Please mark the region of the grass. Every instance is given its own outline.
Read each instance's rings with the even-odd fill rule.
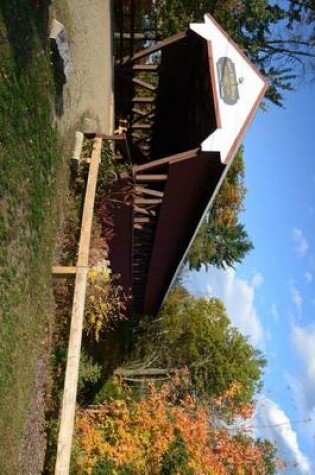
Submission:
[[[37,370],[37,362],[43,352],[48,336],[52,312],[50,291],[51,281],[50,271],[56,219],[55,193],[57,172],[59,167],[61,154],[56,130],[51,125],[54,86],[49,53],[46,46],[48,18],[48,7],[41,2],[25,0],[2,0],[0,7],[0,221],[0,418],[0,474],[6,475],[19,473],[18,460]]]

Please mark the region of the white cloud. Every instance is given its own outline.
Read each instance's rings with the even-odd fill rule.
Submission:
[[[243,334],[249,336],[254,344],[261,342],[263,335],[263,331],[260,319],[255,308],[255,293],[264,280],[260,273],[255,273],[251,280],[247,281],[237,276],[234,269],[230,268],[226,270],[213,269],[204,279],[207,279],[206,290],[208,295],[220,298],[224,303],[227,309],[227,312],[234,326],[238,327]]]
[[[290,373],[285,375],[286,380],[287,380],[292,391],[294,401],[298,410],[299,416],[303,425],[299,427],[303,430],[303,435],[311,447],[313,443],[315,430],[315,359],[314,355],[315,343],[315,324],[303,326],[296,324],[292,328],[291,337],[296,363],[297,370],[295,374]],[[312,472],[315,473],[315,466]]]
[[[262,285],[263,281],[263,277],[261,273],[257,272],[253,275],[253,276],[251,280],[251,286],[255,288],[259,288]]]
[[[306,414],[307,413],[315,409],[315,358],[314,354],[315,346],[315,324],[303,327],[298,325],[294,325],[292,331],[292,339],[294,348],[298,355],[302,364],[302,371],[299,376],[299,380],[301,388],[301,395],[299,396],[303,401],[303,408]]]
[[[302,296],[300,292],[297,288],[294,280],[289,281],[290,291],[291,300],[295,307],[296,307],[297,315],[300,319],[302,315],[303,300]]]
[[[287,415],[275,402],[270,399],[266,398],[263,403],[259,404],[257,408],[256,419],[257,428],[256,430],[259,435],[273,441],[278,449],[278,452],[280,456],[288,466],[286,473],[292,473],[292,468],[294,468],[294,473],[296,474],[311,475],[311,464],[307,456],[303,454],[299,446],[297,435],[297,433],[293,430],[291,422]]]
[[[276,304],[272,304],[271,307],[271,313],[276,324],[277,322],[278,324],[279,318],[279,313],[278,308]]]
[[[305,272],[304,277],[305,277],[305,281],[308,283],[311,283],[313,281],[313,277],[312,273],[308,272]]]
[[[313,380],[315,385],[315,360],[314,356],[315,342],[315,326],[304,327],[296,326],[293,329],[293,339],[295,347],[306,365],[308,375]]]
[[[292,232],[293,238],[296,244],[296,247],[295,247],[298,257],[304,257],[309,249],[309,245],[301,229],[295,228],[294,228]]]

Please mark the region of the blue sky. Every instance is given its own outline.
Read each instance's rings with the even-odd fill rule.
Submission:
[[[245,138],[246,185],[248,190],[244,213],[242,219],[253,241],[255,249],[236,270],[218,271],[213,269],[190,273],[187,278],[188,286],[199,294],[220,297],[225,303],[232,321],[266,354],[269,363],[265,373],[265,386],[258,403],[255,424],[259,433],[275,441],[288,466],[284,473],[313,475],[315,471],[315,232],[315,85],[301,85],[298,91],[288,94],[285,101],[285,110],[270,106],[268,112],[258,112]]]

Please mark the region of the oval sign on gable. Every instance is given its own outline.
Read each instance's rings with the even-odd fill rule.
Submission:
[[[217,61],[218,77],[219,77],[220,95],[222,99],[226,104],[231,105],[236,104],[239,98],[238,82],[237,80],[235,66],[233,62],[230,58],[226,57],[222,57]]]

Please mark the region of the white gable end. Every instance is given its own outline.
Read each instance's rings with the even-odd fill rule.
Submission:
[[[210,16],[206,15],[204,23],[190,23],[190,29],[211,43],[215,82],[215,89],[218,100],[218,107],[221,125],[218,129],[202,142],[202,151],[215,151],[220,152],[222,163],[227,163],[235,154],[242,140],[248,124],[251,120],[267,87],[266,81],[243,55],[236,46],[228,37],[217,23]]]

